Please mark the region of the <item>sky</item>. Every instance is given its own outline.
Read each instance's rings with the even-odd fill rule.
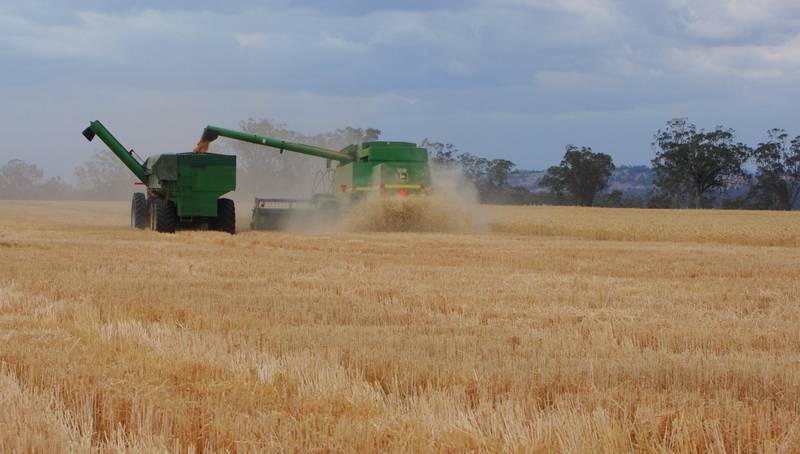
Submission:
[[[362,1],[358,0],[166,1],[129,0],[21,1],[0,0],[0,163],[16,158],[39,164],[47,173],[65,176],[103,145],[86,142],[80,133],[90,120],[100,119],[128,147],[145,156],[158,153],[190,151],[206,123],[233,128],[247,118],[267,118],[308,134],[349,126],[380,128],[383,139],[417,142],[427,139],[455,144],[463,152],[514,161],[520,169],[540,169],[558,163],[568,143],[611,154],[617,164],[647,164],[653,156],[652,137],[670,118],[687,117],[701,128],[733,127],[741,140],[752,145],[764,140],[768,129],[779,127],[799,136],[800,66],[800,2],[793,0],[453,0]]]

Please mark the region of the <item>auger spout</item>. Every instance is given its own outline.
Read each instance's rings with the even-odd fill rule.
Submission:
[[[147,183],[147,172],[144,166],[133,156],[132,152],[127,149],[110,133],[100,121],[91,121],[89,127],[84,130],[82,134],[88,141],[92,141],[95,136],[99,137],[107,146],[142,183]]]
[[[207,151],[209,143],[215,140],[220,136],[251,143],[294,152],[320,157],[326,159],[337,161],[344,164],[352,162],[356,160],[355,156],[343,151],[339,151],[316,146],[294,143],[273,138],[209,125],[204,130],[201,139],[198,143],[194,151],[198,153],[203,153]]]

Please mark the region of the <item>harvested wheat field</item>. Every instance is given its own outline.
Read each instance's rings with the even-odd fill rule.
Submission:
[[[128,203],[0,202],[0,451],[187,451],[396,452],[533,451],[602,452],[635,451],[798,452],[800,443],[800,215],[793,213],[622,210],[536,207],[482,207],[489,228],[475,233],[302,233],[243,232],[235,236],[209,232],[153,233],[128,229]]]

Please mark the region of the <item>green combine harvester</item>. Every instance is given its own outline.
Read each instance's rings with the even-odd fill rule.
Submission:
[[[231,155],[207,153],[210,142],[223,137],[327,159],[327,170],[314,186],[322,188],[309,199],[256,198],[250,227],[256,230],[274,230],[286,227],[292,222],[313,221],[321,217],[327,220],[369,195],[403,198],[429,194],[431,181],[427,150],[411,143],[378,141],[349,146],[339,151],[211,126],[207,126],[194,152],[155,155],[143,160],[126,148],[98,121],[93,121],[82,133],[90,141],[98,136],[146,188],[146,193],[134,192],[131,204],[131,227],[172,233],[180,229],[215,230],[235,234],[236,226],[234,201],[220,197],[236,189],[236,157]]]
[[[179,229],[204,229],[235,233],[236,227],[234,201],[220,196],[234,190],[236,186],[236,156],[207,153],[202,154],[194,153],[161,154],[152,156],[143,161],[131,150],[127,150],[99,121],[93,121],[82,133],[91,142],[97,135],[146,188],[146,194],[138,192],[133,194],[131,206],[131,226],[141,229],[147,228],[160,232],[172,233]]]
[[[330,217],[369,195],[404,198],[428,194],[431,188],[431,179],[427,150],[411,143],[380,141],[351,145],[339,151],[308,145],[289,142],[269,137],[207,125],[195,150],[198,154],[207,151],[210,142],[222,137],[274,148],[281,151],[285,150],[318,157],[328,160],[328,167],[333,174],[323,191],[312,195],[312,199],[280,199],[256,198],[252,216],[251,227],[256,230],[270,230],[283,228],[292,220],[301,222],[306,219],[319,216]],[[332,162],[337,164],[333,169]]]

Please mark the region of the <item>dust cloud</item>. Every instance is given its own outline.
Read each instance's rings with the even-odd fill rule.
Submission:
[[[477,191],[473,184],[466,179],[459,169],[432,166],[433,192],[426,196],[411,196],[403,198],[373,196],[351,207],[338,225],[341,230],[355,232],[431,232],[454,233],[473,233],[487,230],[487,223],[481,214]]]
[[[310,203],[293,203],[293,210],[278,221],[278,230],[293,232],[316,233],[349,232],[429,232],[452,233],[476,233],[488,230],[487,224],[480,208],[477,191],[472,183],[456,168],[443,168],[432,166],[432,192],[427,195],[410,195],[405,197],[372,195],[350,206],[342,206],[337,212],[312,207]],[[296,199],[308,199],[310,185],[298,178],[293,185],[285,185],[281,196]],[[237,200],[237,207],[241,206],[239,221],[239,230],[247,230],[249,223],[249,217],[254,198]]]

